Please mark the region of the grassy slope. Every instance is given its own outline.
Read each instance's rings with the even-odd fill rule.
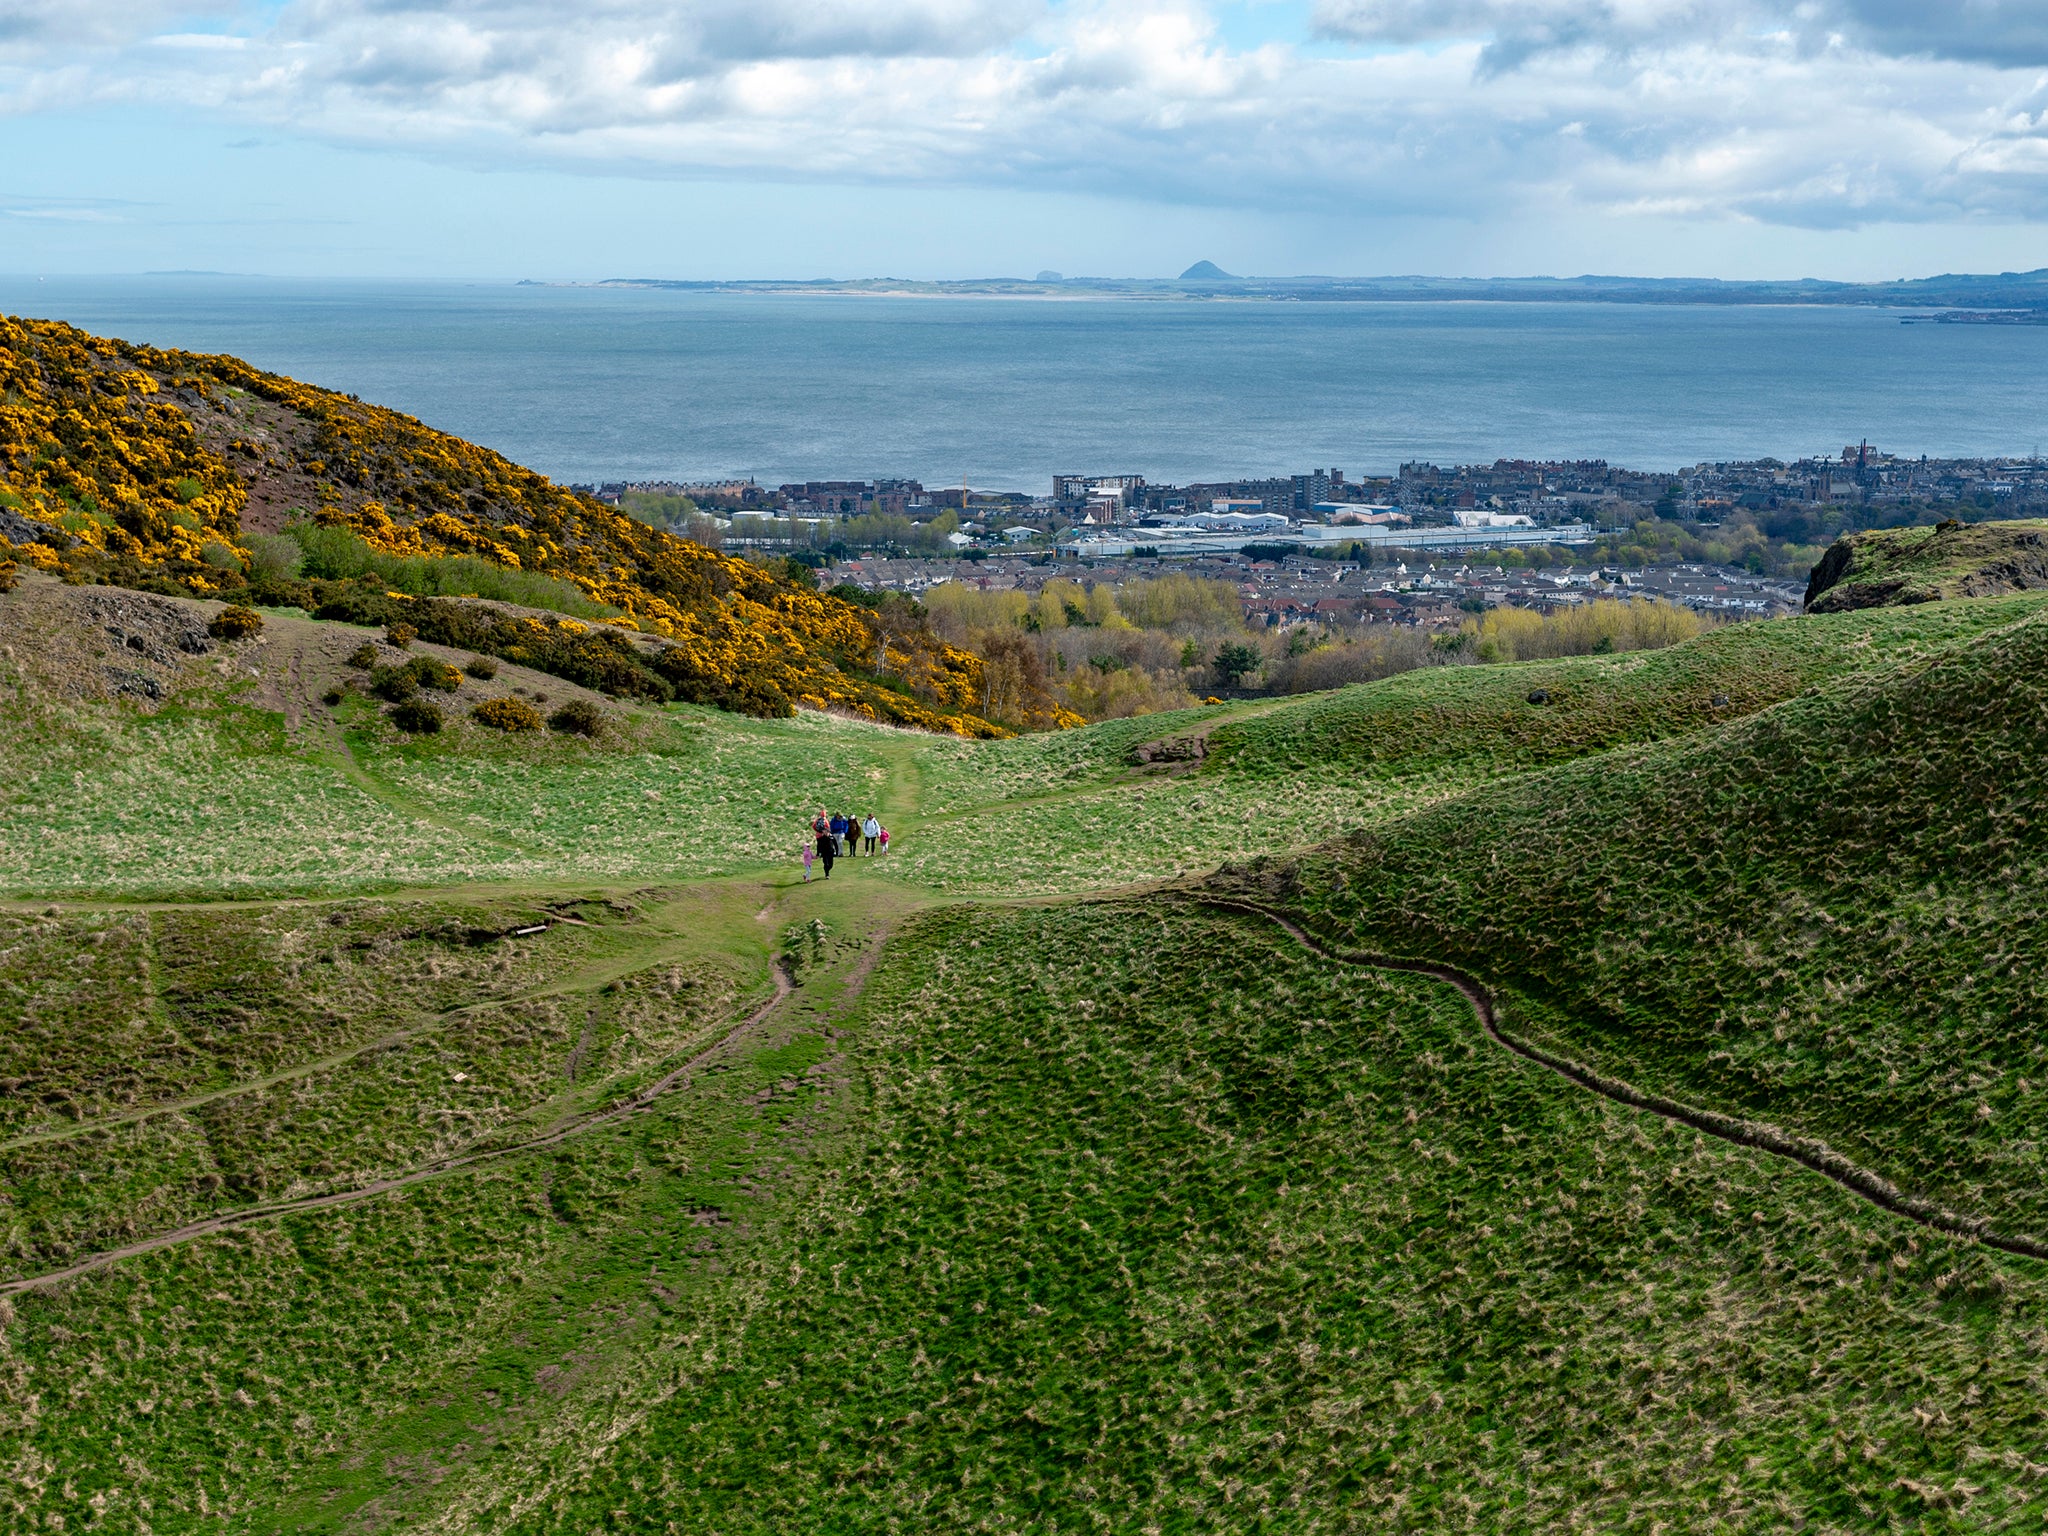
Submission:
[[[1665,651],[1505,666],[1430,669],[1233,716],[1198,710],[991,746],[936,749],[924,773],[954,813],[921,829],[893,873],[957,892],[1055,894],[1124,881],[1175,878],[1271,849],[1312,844],[1519,773],[1640,742],[1679,737],[1740,719],[1831,677],[1904,666],[2042,608],[2042,598],[2020,597],[1730,627]],[[1138,741],[1207,730],[1209,753],[1198,774],[1131,778],[1125,756]],[[1527,700],[1538,689],[1550,696],[1541,707]]]
[[[641,1349],[695,1289],[715,1282],[726,1246],[755,1237],[809,1175],[838,1079],[804,1071],[831,1056],[815,1008],[793,1008],[772,1029],[713,1059],[687,1092],[534,1154],[492,1161],[342,1209],[274,1219],[121,1263],[59,1291],[20,1295],[0,1318],[0,1433],[11,1443],[0,1507],[185,1530],[212,1517],[275,1520],[310,1488],[310,1516],[337,1523],[400,1499],[437,1464],[555,1433],[558,1416],[646,1382]],[[374,1045],[347,1062],[190,1110],[177,1097],[212,1080],[204,1065],[121,1102],[174,1106],[146,1121],[6,1146],[10,1275],[38,1272],[67,1246],[277,1197],[354,1184],[440,1152],[505,1144],[598,1108],[724,1033],[763,987],[752,917],[687,896],[629,913],[600,903],[567,906],[592,927],[559,926],[540,938],[473,946],[446,933],[493,912],[463,903],[230,908],[125,919],[196,939],[183,966],[157,944],[152,968],[163,1026],[248,1072],[272,1065],[237,1029],[289,1011],[251,1007],[265,987],[298,997],[336,1038]],[[51,1079],[102,1081],[126,1056],[111,1042],[101,1062],[77,1061]],[[39,1018],[66,1015],[65,978],[43,977]],[[26,924],[44,941],[102,919],[57,917]],[[448,1003],[481,995],[488,1001],[451,1015]]]
[[[321,893],[467,881],[648,880],[709,876],[794,857],[801,825],[821,797],[855,801],[875,791],[885,746],[902,741],[901,733],[808,712],[786,721],[753,721],[690,705],[658,711],[608,706],[603,738],[503,735],[465,719],[475,695],[505,696],[513,682],[555,700],[582,692],[551,678],[507,666],[488,687],[466,682],[441,736],[404,737],[370,700],[352,696],[333,709],[316,701],[329,684],[362,677],[335,660],[365,634],[347,626],[272,620],[263,645],[236,647],[229,676],[189,666],[164,704],[149,710],[70,697],[22,656],[0,655],[0,826],[20,829],[0,839],[0,888],[14,894],[196,896]],[[464,654],[421,645],[416,651],[460,663]],[[282,705],[301,711],[295,729]]]
[[[1865,531],[1844,537],[1828,550],[1809,581],[1807,604],[1815,612],[1832,612],[1879,605],[1912,604],[2036,589],[2048,584],[2048,524],[2034,519]]]
[[[1935,607],[1807,617],[1795,623],[1737,623],[1665,650],[1490,667],[1468,667],[1403,674],[1363,690],[1342,690],[1251,722],[1224,726],[1213,736],[1210,768],[1242,775],[1311,774],[1336,770],[1382,780],[1423,774],[1474,781],[1575,759],[1630,743],[1663,740],[1727,724],[1845,674],[1911,663],[1948,646],[2007,624],[2019,613],[2039,611],[2040,598],[1950,604]],[[1549,695],[1541,707],[1528,702],[1537,690]]]
[[[102,963],[125,995],[108,1011],[101,966],[50,965],[4,1020],[18,1118],[0,1147],[10,1193],[5,1275],[33,1274],[144,1235],[254,1204],[354,1188],[444,1157],[537,1133],[656,1063],[688,1050],[731,1014],[738,982],[730,967],[684,955],[664,911],[558,902],[582,918],[524,938],[495,937],[555,914],[471,904],[378,903],[365,906],[178,911],[0,921],[0,966],[23,975],[41,952],[83,952]],[[87,1034],[66,1025],[83,1013],[129,1017],[121,1029]]]
[[[1353,945],[1448,960],[1511,992],[1525,1024],[1647,1088],[1817,1134],[1916,1193],[1987,1216],[1998,1229],[2048,1236],[2048,1208],[2036,1148],[2048,1125],[2048,1052],[2030,1026],[2048,1002],[2035,957],[2048,937],[2039,765],[2048,751],[2048,617],[2037,616],[1898,672],[1851,677],[1706,736],[1606,754],[1448,805],[1283,867],[1241,872],[1223,882],[1270,893]]]
[[[344,1184],[592,1108],[736,1017],[778,932],[816,917],[834,934],[806,991],[655,1113],[341,1210],[270,1220],[16,1299],[0,1335],[1,1509],[183,1529],[413,1525],[581,1530],[659,1505],[683,1529],[1077,1524],[1091,1508],[1130,1528],[1623,1524],[1625,1518],[1780,1529],[1796,1509],[1821,1524],[2036,1522],[2031,1361],[2043,1313],[2035,1267],[1930,1236],[1782,1163],[1682,1134],[1501,1057],[1442,988],[1305,959],[1267,929],[1153,897],[1141,906],[958,910],[914,922],[851,1010],[833,989],[872,950],[837,946],[931,886],[1076,892],[1306,842],[1375,816],[1372,848],[1275,861],[1251,881],[1336,934],[1443,954],[1508,987],[1514,1019],[1643,1084],[1812,1129],[1897,1174],[2022,1220],[2033,1129],[2012,1018],[2040,1012],[2020,957],[2039,871],[2029,836],[2042,602],[2026,598],[1754,626],[1654,657],[1435,672],[1263,710],[1210,711],[976,748],[814,718],[763,725],[695,711],[649,717],[605,746],[458,735],[421,747],[358,731],[353,769],[279,756],[284,730],[247,701],[200,696],[166,716],[67,706],[51,731],[128,733],[50,768],[14,824],[112,814],[77,788],[125,772],[132,823],[182,816],[134,887],[302,878],[264,845],[257,802],[222,856],[243,764],[288,763],[278,782],[391,810],[384,867],[345,878],[510,881],[406,899],[12,917],[0,963],[21,1130],[245,1084],[202,1109],[6,1149],[11,1269],[260,1195]],[[890,862],[791,889],[779,804],[873,796],[906,836]],[[738,876],[634,902],[635,913],[472,951],[439,937],[573,892],[718,868]],[[212,711],[268,732],[246,758],[193,746],[175,794],[118,754]],[[1131,774],[1136,741],[1214,726],[1210,761],[1186,777]],[[426,1031],[404,1052],[318,1064],[395,1026]]]
[[[560,1465],[565,1491],[508,1524],[521,1531],[676,1530],[1118,1529],[1784,1528],[1795,1512],[1835,1528],[1917,1520],[1966,1480],[1972,1529],[2042,1514],[2044,1491],[2020,1469],[2037,1436],[2039,1279],[1880,1220],[1829,1184],[1589,1097],[1485,1044],[1463,1002],[1441,985],[1308,961],[1270,929],[1174,909],[1084,907],[928,919],[876,985],[854,1053],[871,1100],[868,1150],[789,1239],[754,1254],[734,1290],[759,1303],[738,1347],[679,1361],[675,1391],[596,1461]]]
[[[1191,711],[983,745],[811,714],[763,723],[685,706],[627,713],[602,742],[505,737],[458,721],[442,738],[403,738],[362,700],[341,705],[333,729],[289,731],[265,700],[325,626],[282,623],[261,677],[224,685],[210,674],[155,714],[49,698],[19,664],[0,656],[0,678],[16,686],[0,704],[0,815],[24,830],[0,842],[0,888],[23,894],[323,893],[469,881],[653,881],[794,868],[803,823],[817,807],[879,810],[897,821],[891,877],[950,891],[1051,894],[1192,873],[1263,851],[1310,844],[1504,775],[1741,716],[1844,670],[1897,665],[2002,622],[2044,600],[2023,597],[1737,627],[1664,652],[1517,666],[1438,669],[1284,703]],[[1198,774],[1132,775],[1127,754],[1138,742],[1192,731],[1209,733],[1211,755]],[[1539,685],[1553,696],[1541,709],[1524,700]]]

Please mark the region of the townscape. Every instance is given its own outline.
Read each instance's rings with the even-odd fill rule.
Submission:
[[[928,487],[912,479],[832,480],[762,486],[750,480],[609,482],[571,487],[616,505],[641,497],[680,499],[747,534],[746,519],[832,524],[872,514],[929,522],[951,511],[963,545],[1003,543],[1015,525],[1052,539],[1080,543],[1094,531],[1203,523],[1213,530],[1265,538],[1292,527],[1353,527],[1361,532],[1318,536],[1336,542],[1398,527],[1422,535],[1522,527],[1537,530],[1611,525],[1655,515],[1710,522],[1741,512],[1813,533],[1920,507],[1955,506],[2015,515],[2048,509],[2048,461],[2039,458],[1953,459],[1905,458],[1861,442],[1805,459],[1703,463],[1671,472],[1626,469],[1600,461],[1498,460],[1487,466],[1405,462],[1394,475],[1350,477],[1338,467],[1278,476],[1182,485],[1155,484],[1136,474],[1055,474],[1049,493]]]
[[[1261,549],[1206,553],[1179,564],[1189,574],[1235,584],[1248,622],[1278,630],[1305,623],[1348,625],[1384,623],[1451,629],[1488,607],[1511,606],[1546,612],[1602,598],[1658,598],[1723,618],[1752,618],[1797,611],[1804,594],[1804,580],[1758,576],[1747,571],[1693,563],[1643,567],[1503,566],[1495,560],[1409,552],[1389,565],[1320,559],[1283,546]],[[913,595],[956,581],[980,591],[1037,593],[1054,580],[1118,585],[1159,575],[1161,561],[1141,558],[1091,558],[1058,551],[1035,556],[1000,551],[978,560],[867,555],[838,561],[821,571],[821,580]]]
[[[813,481],[766,487],[750,480],[607,482],[577,488],[638,516],[732,549],[813,553],[828,582],[914,595],[953,580],[987,591],[1038,591],[1048,579],[1118,584],[1173,568],[1237,584],[1248,622],[1274,629],[1300,623],[1457,625],[1479,605],[1552,609],[1606,596],[1658,597],[1725,618],[1792,612],[1820,549],[1841,533],[1949,515],[2024,516],[2048,510],[2048,464],[2033,458],[1935,460],[1894,456],[1861,442],[1824,457],[1701,464],[1670,473],[1625,469],[1592,459],[1444,467],[1409,461],[1391,476],[1351,476],[1335,467],[1282,476],[1168,486],[1135,474],[1054,475],[1048,493],[933,487],[907,479]]]

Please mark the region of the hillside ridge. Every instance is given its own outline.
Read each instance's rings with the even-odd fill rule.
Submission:
[[[1827,550],[1810,575],[1804,606],[1809,613],[1843,612],[1861,608],[1915,604],[1958,598],[1985,597],[2048,588],[2048,523],[2037,519],[1968,523],[1951,520],[1936,525],[1872,530],[1845,535]]]

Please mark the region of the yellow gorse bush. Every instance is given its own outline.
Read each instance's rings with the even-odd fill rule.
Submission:
[[[506,697],[486,699],[471,710],[472,718],[485,726],[505,732],[537,732],[543,728],[544,720],[538,708],[522,700]]]

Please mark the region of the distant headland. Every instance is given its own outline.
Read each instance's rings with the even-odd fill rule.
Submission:
[[[941,281],[888,278],[691,280],[639,277],[533,286],[578,286],[692,290],[957,296],[1100,297],[1192,301],[1355,302],[1574,302],[1682,305],[1846,305],[1952,311],[1927,317],[1948,323],[2048,323],[2048,268],[1995,274],[1955,274],[1867,283],[1808,278],[1792,280],[1740,280],[1611,276],[1468,278],[1418,276],[1341,277],[1337,276],[1239,277],[1204,259],[1173,278],[1068,277],[1046,270],[1033,277],[993,277]]]

